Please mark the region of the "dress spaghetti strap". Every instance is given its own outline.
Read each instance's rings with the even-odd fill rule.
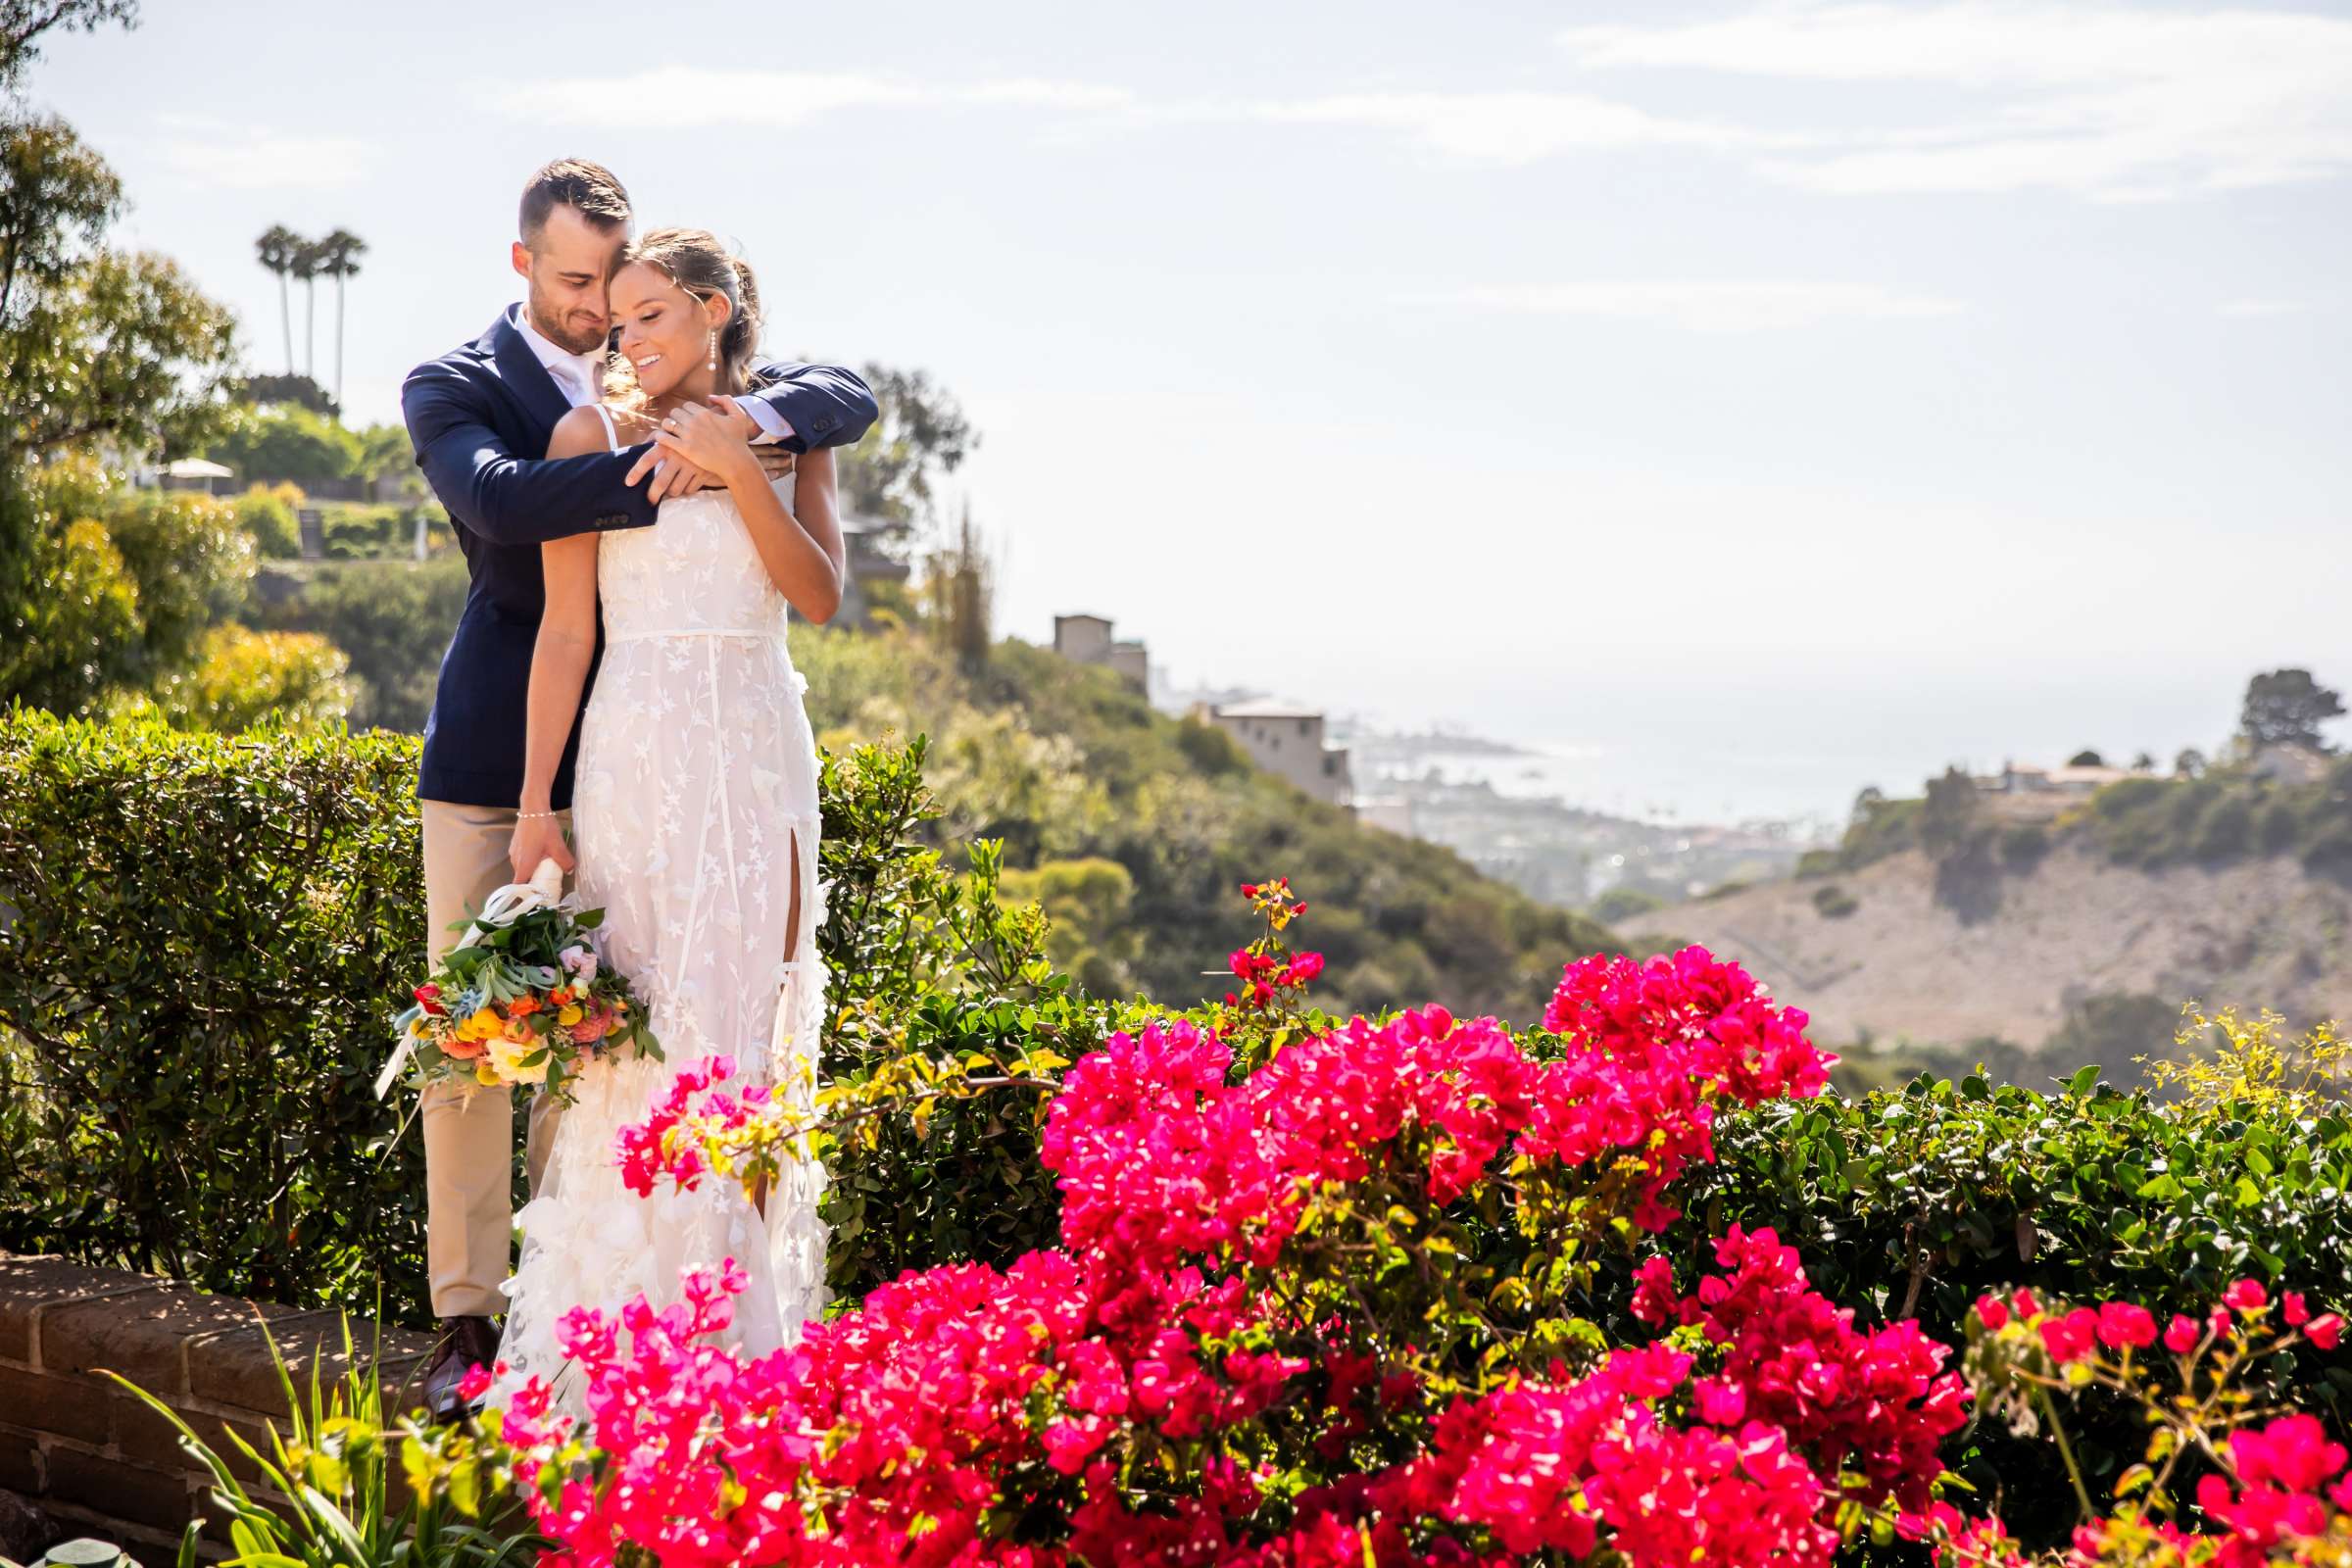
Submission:
[[[600,402],[589,406],[595,409],[607,431],[609,451],[617,452],[621,450],[614,421],[610,409]]]

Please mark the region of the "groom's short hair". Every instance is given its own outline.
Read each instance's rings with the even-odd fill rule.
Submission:
[[[571,206],[599,227],[626,226],[632,218],[627,192],[610,170],[588,160],[566,158],[551,162],[538,171],[526,185],[521,198],[519,220],[520,238],[526,246],[535,249],[550,214],[557,206]]]

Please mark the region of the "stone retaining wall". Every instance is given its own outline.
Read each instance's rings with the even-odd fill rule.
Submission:
[[[266,1421],[285,1427],[286,1409],[269,1346],[273,1337],[298,1386],[306,1389],[315,1363],[322,1388],[343,1376],[343,1313],[301,1310],[193,1291],[154,1277],[0,1252],[0,1488],[28,1497],[70,1534],[103,1535],[152,1567],[171,1562],[184,1525],[200,1513],[219,1518],[206,1499],[212,1477],[178,1447],[177,1432],[165,1420],[98,1373],[112,1370],[151,1393],[177,1412],[251,1484],[253,1469],[224,1435],[233,1430],[267,1454]],[[382,1331],[380,1374],[388,1394],[418,1379],[430,1343],[426,1336],[390,1328]],[[378,1344],[375,1324],[354,1318],[350,1336],[363,1358]]]

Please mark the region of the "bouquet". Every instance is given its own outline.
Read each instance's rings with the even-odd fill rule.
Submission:
[[[374,1085],[379,1100],[407,1066],[419,1087],[440,1080],[464,1080],[487,1087],[536,1085],[568,1103],[566,1084],[588,1059],[631,1047],[644,1056],[663,1056],[628,979],[604,967],[587,937],[602,921],[603,909],[579,909],[576,896],[562,895],[562,872],[553,860],[542,860],[529,882],[509,885],[494,892],[430,977],[413,990],[414,1002],[393,1019],[397,1048]]]

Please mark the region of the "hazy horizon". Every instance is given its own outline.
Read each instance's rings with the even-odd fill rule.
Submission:
[[[1595,788],[1635,798],[1673,788],[1687,817],[1841,810],[1855,788],[1964,761],[2216,745],[2252,671],[2293,663],[2352,683],[2339,542],[2347,514],[2352,16],[2315,5],[1659,3],[1455,10],[1371,5],[849,10],[583,4],[562,25],[444,2],[337,17],[330,44],[314,10],[236,0],[52,45],[28,83],[121,169],[135,208],[124,229],[238,308],[255,368],[283,368],[275,286],[251,259],[263,227],[353,228],[372,247],[351,292],[348,400],[355,419],[389,417],[406,368],[476,333],[517,290],[504,260],[521,178],[558,153],[604,158],[629,181],[644,222],[700,221],[735,236],[761,271],[775,351],[925,368],[961,399],[985,442],[955,487],[1002,552],[999,630],[1046,641],[1055,612],[1104,612],[1183,680],[1252,685],[1405,727],[1437,720],[1626,760]]]

